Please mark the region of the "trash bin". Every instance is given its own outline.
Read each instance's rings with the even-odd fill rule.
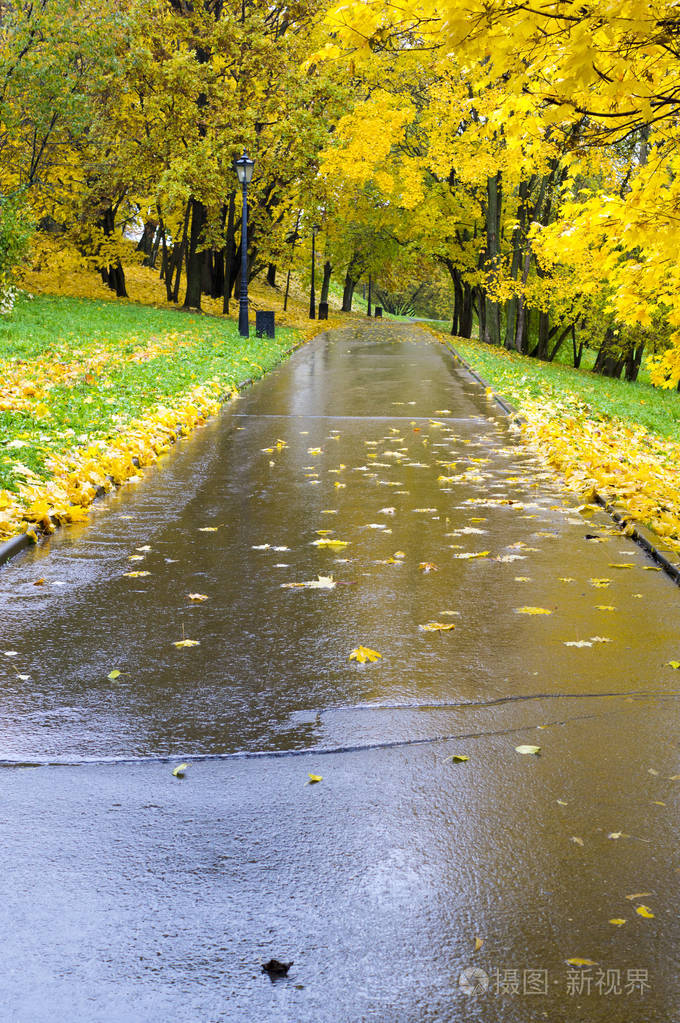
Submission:
[[[328,302],[320,302],[318,308],[318,320],[328,320]]]
[[[257,310],[255,315],[256,317],[256,337],[262,337],[275,338],[275,315],[274,311],[265,311]]]
[[[383,312],[382,307],[378,306],[375,307],[375,312],[374,314],[375,318],[382,318],[382,314]]]

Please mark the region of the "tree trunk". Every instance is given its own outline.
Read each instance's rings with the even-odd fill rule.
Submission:
[[[332,264],[326,259],[323,269],[323,277],[320,294],[319,302],[328,304],[328,297],[332,271]]]
[[[223,314],[229,314],[229,304],[235,277],[235,270],[234,266],[236,255],[235,230],[235,211],[236,193],[232,190],[229,200],[225,246],[223,252]]]
[[[473,325],[473,289],[467,282],[463,282],[463,296],[459,327],[459,336],[467,339],[471,338]]]
[[[116,292],[117,297],[127,297],[126,284],[124,270],[119,258],[114,263],[100,269],[103,282],[112,290]],[[115,232],[115,216],[113,208],[109,207],[105,211],[99,223],[106,236],[109,237]]]
[[[645,347],[644,341],[639,344],[632,347],[625,364],[625,377],[626,381],[631,382],[637,381],[640,368]]]
[[[492,289],[499,272],[500,248],[500,223],[502,199],[501,173],[500,172],[487,179],[486,226],[487,240],[485,264],[485,269]],[[485,331],[482,339],[494,345],[500,345],[501,335],[501,313],[500,304],[497,300],[486,297]]]
[[[357,281],[356,279],[352,277],[349,269],[345,277],[343,292],[342,304],[341,308],[343,312],[350,312],[352,308],[352,304],[353,296]]]
[[[594,372],[610,378],[619,378],[625,361],[620,355],[614,342],[614,336],[612,328],[608,327],[597,355],[593,370]]]
[[[269,262],[267,272],[266,282],[270,287],[275,288],[276,286],[276,273],[277,269],[276,264]]]
[[[201,310],[202,279],[204,261],[203,253],[199,251],[199,247],[203,230],[207,220],[207,210],[204,204],[198,200],[192,198],[190,202],[191,212],[191,225],[186,253],[186,264],[187,284],[183,308]]]

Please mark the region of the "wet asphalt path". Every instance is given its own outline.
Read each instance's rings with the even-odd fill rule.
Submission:
[[[676,818],[680,769],[677,732],[678,675],[666,662],[680,659],[678,590],[603,515],[581,515],[479,387],[420,329],[388,326],[338,332],[303,349],[148,474],[99,506],[90,525],[66,531],[0,570],[0,716],[4,764],[0,817],[4,863],[0,917],[6,937],[0,996],[8,1020],[163,1021],[183,1015],[201,1021],[534,1021],[679,1021]],[[288,979],[272,984],[258,969],[270,957],[295,960]],[[484,969],[490,987],[472,996],[458,986],[461,969]],[[375,664],[358,665],[347,658],[359,643],[383,654]],[[336,584],[330,589],[293,586],[322,577]],[[519,756],[517,744],[540,745],[541,756]],[[179,760],[191,762],[183,781],[170,774]],[[454,630],[423,631],[426,623],[454,624]],[[566,958],[594,961],[570,972]],[[308,772],[324,781],[306,786]]]

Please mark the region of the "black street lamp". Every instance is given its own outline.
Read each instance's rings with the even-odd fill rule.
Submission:
[[[239,316],[239,334],[243,337],[249,337],[248,310],[247,271],[247,189],[253,175],[254,161],[248,157],[244,148],[243,155],[235,160],[234,164],[238,179],[242,186],[243,204],[241,241],[241,274]]]
[[[372,278],[370,273],[368,276],[368,295],[367,316],[370,317],[372,316]]]
[[[310,306],[309,317],[311,319],[315,319],[316,315],[315,288],[315,240],[316,234],[320,229],[319,225],[312,225],[312,247],[311,270]]]

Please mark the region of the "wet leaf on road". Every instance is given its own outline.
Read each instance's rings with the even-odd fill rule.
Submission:
[[[525,755],[536,755],[540,753],[541,747],[532,745],[520,745],[515,747],[515,751],[520,754]]]
[[[359,664],[374,662],[383,657],[378,652],[360,645],[351,652],[348,659],[351,660],[356,660]]]
[[[350,542],[331,538],[320,538],[312,542],[312,545],[322,548],[335,549],[342,549],[349,545]]]
[[[304,784],[308,784],[310,785],[318,783],[323,780],[323,776],[318,775],[310,773],[308,773],[308,781]]]
[[[113,681],[114,680],[118,678],[121,674],[120,670],[114,669],[107,676],[108,679]]]
[[[484,943],[484,939],[476,936],[474,943],[474,951],[477,952],[482,948]]]
[[[421,562],[419,565],[419,570],[425,573],[435,572],[438,571],[438,567],[435,563],[429,562]]]
[[[189,593],[187,596],[188,599],[194,602],[201,602],[205,601],[209,599],[207,595],[199,593]]]
[[[584,847],[584,843],[583,839],[577,836],[571,836],[570,840],[576,844],[581,847]]]
[[[179,648],[183,648],[194,647],[199,645],[199,641],[188,639],[184,639],[182,640],[173,642],[173,645]]]
[[[623,926],[626,922],[626,918],[611,918],[608,922],[613,925],[618,927]]]
[[[209,526],[211,527],[199,527],[198,531],[203,532],[217,532],[219,527]]]
[[[589,581],[591,585],[597,588],[605,588],[609,586],[611,582],[611,580],[607,578],[591,578]]]
[[[624,896],[626,899],[630,901],[636,900],[640,898],[644,898],[653,895],[653,893],[648,891],[643,892],[635,893]]]
[[[130,578],[138,578],[147,577],[151,575],[150,571],[142,570],[133,571],[124,573],[124,576]]]
[[[529,606],[523,606],[525,607],[515,608],[515,612],[519,614],[534,615],[548,615],[553,614],[551,610],[539,607]]]
[[[581,967],[591,967],[597,965],[597,962],[586,958],[575,957],[567,960],[566,959],[566,963],[571,966],[580,968]]]
[[[319,575],[317,579],[311,581],[287,583],[281,584],[281,588],[297,589],[301,588],[314,589],[331,589],[335,588],[337,584],[332,576],[325,576]]]
[[[581,648],[588,647],[592,647],[592,642],[589,640],[580,640],[578,641],[564,641],[564,645],[571,647]]]
[[[455,624],[451,623],[429,622],[418,626],[421,631],[430,632],[451,631],[455,629]]]
[[[670,661],[665,665],[670,667],[675,670],[680,669],[680,661]]]
[[[646,919],[652,919],[655,915],[648,907],[644,905],[636,906],[636,913],[640,916]]]
[[[190,766],[186,763],[182,763],[173,768],[172,775],[178,778],[183,778],[185,770]]]
[[[461,763],[469,761],[469,756],[464,754],[454,754],[445,758],[445,762],[450,761],[457,763]]]

